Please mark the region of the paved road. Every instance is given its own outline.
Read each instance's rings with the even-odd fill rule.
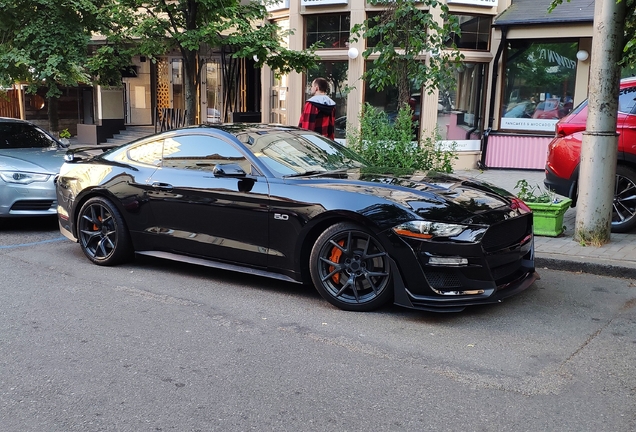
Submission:
[[[145,258],[124,266],[109,269],[90,264],[76,244],[60,240],[53,221],[41,222],[38,229],[15,223],[0,229],[0,347],[0,431],[250,431],[636,431],[636,288],[629,280],[543,270],[542,279],[527,291],[499,305],[473,308],[460,314],[433,314],[388,307],[376,313],[346,313],[330,306],[308,287]]]

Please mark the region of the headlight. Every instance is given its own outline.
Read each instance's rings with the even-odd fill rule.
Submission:
[[[393,231],[397,234],[402,236],[420,239],[431,239],[437,237],[454,237],[459,235],[469,227],[464,225],[425,221],[411,221],[399,225],[393,228]]]
[[[6,182],[9,183],[21,184],[26,185],[35,182],[45,182],[49,180],[50,175],[16,171],[0,171],[0,178]]]

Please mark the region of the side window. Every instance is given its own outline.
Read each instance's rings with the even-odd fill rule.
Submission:
[[[217,164],[235,163],[240,165],[247,174],[251,173],[251,164],[237,148],[221,139],[209,136],[197,135],[188,135],[164,139],[163,167],[205,171],[212,171]]]
[[[17,149],[20,148],[45,148],[55,146],[56,142],[44,132],[40,130],[40,129],[29,124],[8,122],[0,124],[0,147]]]
[[[163,139],[142,144],[134,147],[128,150],[127,156],[130,160],[149,165],[158,166],[161,164],[161,160],[163,149]]]
[[[636,106],[636,87],[630,87],[620,91],[619,96],[618,111],[625,113],[633,113]]]

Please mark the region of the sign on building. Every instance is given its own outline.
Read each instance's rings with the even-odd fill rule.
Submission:
[[[448,5],[449,4],[456,4],[471,5],[478,6],[493,7],[497,7],[498,5],[498,0],[447,0]]]
[[[348,4],[348,0],[301,0],[301,6],[321,6],[325,5],[344,4]]]
[[[282,9],[288,9],[289,7],[290,0],[280,0],[276,2],[266,5],[266,10],[270,12]]]

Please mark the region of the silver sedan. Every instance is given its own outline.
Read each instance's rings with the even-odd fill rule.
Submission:
[[[65,146],[42,129],[31,123],[17,119],[5,118],[0,118],[0,218],[33,216],[56,215],[57,207],[54,179],[64,161]]]

